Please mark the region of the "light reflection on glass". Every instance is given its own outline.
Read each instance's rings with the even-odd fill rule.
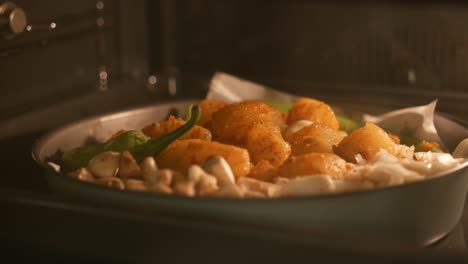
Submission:
[[[173,96],[177,94],[177,83],[176,78],[172,77],[170,79],[169,77],[168,84],[168,88],[169,94]]]
[[[415,84],[416,82],[416,73],[414,69],[409,69],[408,72],[408,82],[411,84]]]
[[[104,2],[102,1],[97,1],[96,3],[96,7],[98,10],[102,10],[104,7]]]
[[[100,79],[103,80],[107,80],[108,74],[106,71],[100,71],[99,76]]]
[[[99,77],[98,90],[103,91],[109,90],[108,89],[108,74],[106,70],[100,70],[99,73]]]
[[[104,26],[104,18],[102,17],[98,17],[100,18],[97,18],[96,22],[97,26],[101,27]]]
[[[155,85],[157,83],[157,79],[155,75],[150,75],[148,78],[148,83],[151,85]]]

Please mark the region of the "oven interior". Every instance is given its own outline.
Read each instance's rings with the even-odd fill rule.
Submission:
[[[207,219],[181,221],[182,217],[164,212],[124,212],[103,208],[97,208],[64,199],[50,192],[40,169],[31,158],[30,151],[36,139],[47,131],[81,118],[142,105],[187,98],[202,98],[206,93],[212,73],[222,71],[291,93],[317,96],[337,96],[358,102],[363,98],[370,98],[379,104],[404,106],[424,104],[438,98],[438,110],[467,123],[468,75],[468,5],[455,1],[314,1],[298,0],[286,1],[142,0],[128,1],[120,0],[44,1],[19,0],[0,2],[0,68],[3,93],[0,99],[0,140],[3,147],[1,167],[5,173],[0,188],[1,204],[7,209],[8,217],[2,217],[3,235],[14,255],[21,256],[26,251],[33,255],[50,257],[51,252],[62,252],[55,257],[81,254],[80,258],[107,259],[126,262],[137,255],[143,259],[183,260],[184,256],[203,252],[207,248],[214,248],[213,259],[229,254],[231,248],[241,245],[246,255],[277,258],[291,255],[304,257],[311,249],[320,257],[335,256],[340,259],[364,257],[359,253],[328,248],[290,240],[292,233],[272,241],[245,231],[252,228],[237,222],[237,229],[221,228],[208,229],[206,222],[218,227],[221,223]],[[468,239],[468,208],[462,221],[448,237],[416,256],[423,257],[438,252],[447,260],[457,261],[460,255],[466,256],[466,243]],[[185,251],[178,247],[181,241],[185,241]],[[153,248],[162,248],[167,254],[161,254]],[[282,249],[271,255],[272,248]]]

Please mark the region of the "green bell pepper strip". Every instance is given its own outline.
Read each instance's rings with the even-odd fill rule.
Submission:
[[[87,146],[77,148],[63,154],[62,157],[62,170],[65,172],[72,171],[78,169],[82,167],[86,167],[91,159],[95,156],[102,152],[107,151],[112,151],[121,152],[132,149],[147,142],[151,138],[138,131],[130,130],[132,131],[127,131],[111,140],[109,142],[99,143]]]
[[[90,145],[76,148],[62,154],[61,161],[61,171],[66,173],[67,172],[73,171],[82,167],[86,167],[91,159],[98,154],[105,151],[105,143],[98,143],[96,144]]]
[[[158,154],[178,138],[187,132],[195,126],[198,122],[201,116],[201,108],[197,105],[191,105],[189,114],[187,117],[188,119],[184,125],[173,131],[161,137],[162,138],[148,140],[147,142],[135,148],[130,151],[137,162],[141,162],[145,158],[148,156],[153,156]]]
[[[423,146],[422,141],[420,142],[419,143],[415,145],[415,152],[426,152],[425,148]],[[446,152],[441,149],[437,147],[433,147],[428,151],[439,153],[443,153]]]
[[[425,148],[423,146],[423,141],[415,138],[411,136],[406,135],[402,135],[401,137],[400,135],[400,143],[407,146],[414,146],[415,148],[415,152],[426,152]],[[428,151],[432,151],[431,152],[443,153],[445,152],[443,149],[435,147],[434,147]]]
[[[63,172],[69,172],[87,166],[90,160],[97,155],[105,151],[114,151],[118,152],[129,151],[133,156],[137,162],[141,162],[145,157],[156,155],[178,138],[190,130],[198,121],[200,119],[201,113],[199,106],[191,106],[187,121],[184,125],[173,131],[157,139],[152,139],[149,137],[138,131],[131,130],[124,133],[107,142],[76,148],[63,154],[61,160],[61,167]]]
[[[135,148],[135,147],[143,144],[152,139],[141,132],[139,131],[130,130],[132,131],[127,131],[111,140],[105,145],[105,150],[108,151],[112,151],[121,152]]]
[[[266,99],[267,100],[259,100],[257,101],[262,102],[271,106],[277,109],[281,112],[287,115],[288,113],[294,105],[294,103],[286,102],[282,102],[270,100]]]
[[[345,131],[348,135],[352,133],[355,130],[363,126],[359,123],[345,116],[339,114],[335,114],[336,117],[339,123],[339,126],[340,130]]]

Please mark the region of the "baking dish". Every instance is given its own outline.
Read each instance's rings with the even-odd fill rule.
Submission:
[[[33,158],[44,168],[50,188],[61,194],[78,198],[84,201],[100,203],[120,207],[154,208],[178,211],[184,213],[237,219],[255,224],[263,223],[283,229],[300,230],[317,230],[321,232],[346,236],[356,236],[421,246],[429,244],[445,236],[457,223],[461,216],[468,187],[468,163],[448,171],[446,175],[404,185],[359,192],[302,197],[262,199],[192,198],[127,191],[121,191],[82,182],[59,174],[46,164],[46,159],[58,150],[65,151],[92,141],[103,141],[120,128],[131,129],[138,129],[149,123],[166,118],[168,114],[185,113],[187,106],[195,101],[190,100],[170,102],[135,108],[109,114],[84,119],[54,130],[38,139],[32,150]],[[468,131],[465,125],[437,112],[434,121],[440,136],[446,146],[452,147],[462,139],[468,137]],[[339,105],[348,112],[356,112],[376,108],[376,105],[359,103],[359,105]]]

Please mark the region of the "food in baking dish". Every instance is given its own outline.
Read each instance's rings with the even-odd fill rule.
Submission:
[[[105,142],[77,148],[62,154],[59,163],[60,173],[86,182],[110,187],[122,190],[141,191],[187,196],[247,198],[260,198],[314,195],[366,190],[409,183],[433,177],[466,161],[462,154],[467,144],[461,144],[453,154],[443,152],[438,142],[429,142],[422,139],[409,144],[401,141],[401,136],[388,133],[377,125],[369,122],[362,124],[336,114],[328,104],[319,100],[302,97],[287,111],[281,111],[269,103],[258,101],[245,101],[231,104],[210,99],[206,99],[191,107],[186,121],[172,116],[165,120],[158,120],[144,127],[139,131],[122,129],[114,134]]]

